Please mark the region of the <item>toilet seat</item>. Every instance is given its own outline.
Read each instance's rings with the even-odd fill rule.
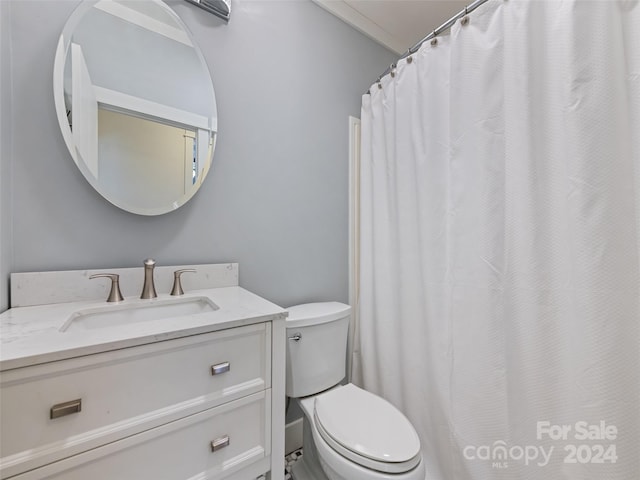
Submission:
[[[406,417],[386,400],[361,389],[351,384],[317,395],[314,404],[314,422],[319,434],[331,448],[344,457],[366,468],[387,473],[404,473],[416,467],[421,462],[420,442],[416,432]]]

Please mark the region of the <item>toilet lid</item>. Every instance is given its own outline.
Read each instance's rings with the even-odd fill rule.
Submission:
[[[394,472],[408,471],[420,462],[420,442],[414,428],[405,416],[386,400],[361,389],[351,383],[320,395],[316,398],[314,415],[319,425],[319,432],[328,435],[327,442],[337,450],[347,449],[347,457],[367,467],[383,471]]]

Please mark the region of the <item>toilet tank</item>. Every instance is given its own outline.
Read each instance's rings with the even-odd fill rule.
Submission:
[[[338,384],[346,375],[347,341],[351,306],[337,302],[324,302],[299,305],[288,308],[289,315],[286,322],[287,342],[286,385],[286,395],[294,398],[307,396],[320,392]]]

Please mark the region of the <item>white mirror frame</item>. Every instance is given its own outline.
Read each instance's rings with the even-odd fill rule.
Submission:
[[[200,62],[203,71],[208,77],[213,102],[211,115],[206,117],[195,113],[177,109],[92,85],[82,89],[82,94],[91,96],[93,102],[89,116],[95,115],[96,122],[74,122],[74,132],[72,132],[67,115],[67,109],[65,101],[65,65],[72,43],[70,39],[86,13],[102,0],[84,1],[72,12],[60,36],[55,55],[53,77],[54,101],[58,120],[62,135],[73,160],[85,178],[97,192],[113,204],[122,209],[135,214],[152,216],[171,212],[188,202],[199,189],[210,169],[217,136],[217,109],[215,95],[209,70],[202,54],[189,31],[175,12],[167,5],[160,0],[145,0],[156,5],[170,15],[181,28],[194,50]],[[121,112],[134,117],[166,119],[168,125],[186,126],[192,128],[198,152],[197,157],[199,168],[196,184],[186,190],[182,196],[162,205],[148,206],[132,205],[105,192],[93,173],[95,167],[85,162],[80,154],[81,151],[90,150],[97,152],[97,116],[98,104],[112,111]],[[79,74],[74,72],[72,82],[76,82]],[[79,95],[74,91],[71,103]],[[117,2],[109,2],[110,7],[116,3]],[[79,55],[72,50],[71,54]]]

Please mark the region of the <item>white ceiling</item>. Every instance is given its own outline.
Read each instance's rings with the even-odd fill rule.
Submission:
[[[399,54],[406,52],[411,47],[444,22],[465,8],[472,1],[456,0],[312,0],[317,4],[383,45]]]

